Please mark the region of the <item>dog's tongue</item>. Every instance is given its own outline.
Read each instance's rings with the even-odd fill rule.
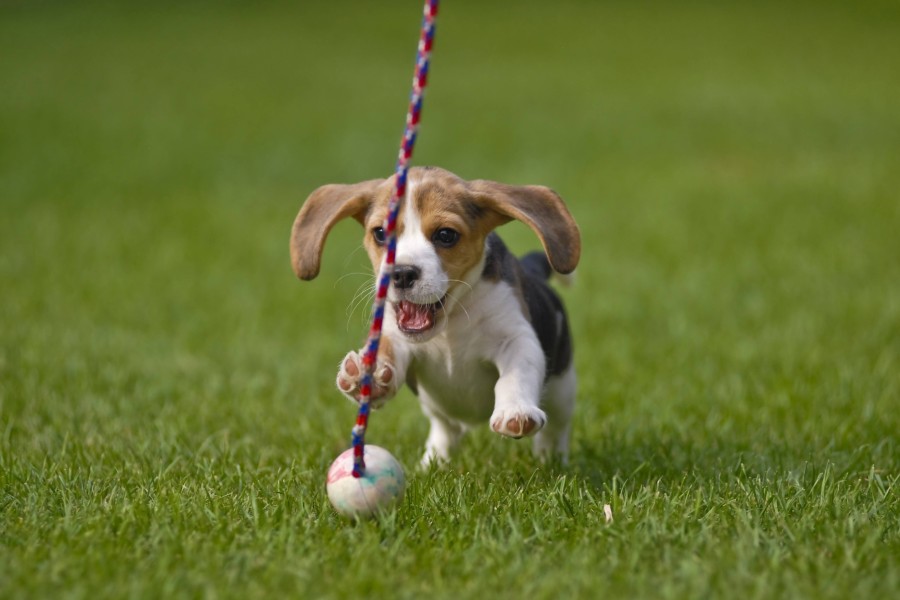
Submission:
[[[401,301],[396,306],[397,319],[399,327],[403,330],[409,332],[421,332],[430,329],[434,324],[434,304],[417,304],[407,301]]]

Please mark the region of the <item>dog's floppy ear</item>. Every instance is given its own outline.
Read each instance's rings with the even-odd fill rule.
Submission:
[[[499,214],[503,223],[513,219],[524,222],[539,236],[552,268],[562,274],[573,272],[580,258],[581,246],[580,233],[574,220],[561,198],[552,190],[543,186],[513,186],[485,180],[470,181],[470,190],[475,193],[478,204]]]
[[[307,198],[293,224],[290,242],[290,252],[293,269],[298,277],[305,280],[311,280],[319,274],[321,257],[326,237],[336,223],[344,218],[351,217],[364,224],[366,214],[374,200],[376,191],[384,179],[375,179],[355,184],[329,184],[318,188]]]

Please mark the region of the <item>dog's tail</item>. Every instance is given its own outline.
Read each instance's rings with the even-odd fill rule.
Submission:
[[[542,281],[547,281],[553,276],[556,281],[567,287],[571,286],[574,282],[574,272],[564,275],[553,270],[545,253],[541,251],[534,251],[520,258],[520,263],[526,274]]]

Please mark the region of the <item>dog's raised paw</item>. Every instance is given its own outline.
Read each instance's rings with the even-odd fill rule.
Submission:
[[[355,402],[359,402],[361,395],[360,386],[363,374],[362,357],[356,351],[350,351],[342,361],[337,377],[336,383],[339,390]],[[378,408],[397,391],[394,379],[394,371],[391,365],[379,361],[376,365],[370,395],[370,401],[374,409]]]
[[[526,437],[537,433],[545,424],[547,419],[545,412],[536,407],[523,407],[511,409],[496,409],[490,419],[491,429],[499,434],[514,438]]]

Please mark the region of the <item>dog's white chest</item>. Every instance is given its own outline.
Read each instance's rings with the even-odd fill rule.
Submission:
[[[415,354],[413,365],[419,391],[420,399],[447,416],[459,421],[471,424],[482,422],[490,416],[494,403],[494,387],[498,378],[498,371],[494,365],[473,351],[473,347],[450,346],[443,343],[432,343],[427,351]]]
[[[500,374],[497,366],[500,359],[516,359],[508,355],[513,347],[511,340],[531,339],[534,351],[540,356],[540,348],[534,331],[519,308],[516,294],[508,284],[480,282],[464,302],[465,310],[456,310],[442,333],[423,344],[410,344],[411,368],[417,382],[420,399],[450,418],[470,424],[482,423],[493,413],[495,402],[495,388]]]

